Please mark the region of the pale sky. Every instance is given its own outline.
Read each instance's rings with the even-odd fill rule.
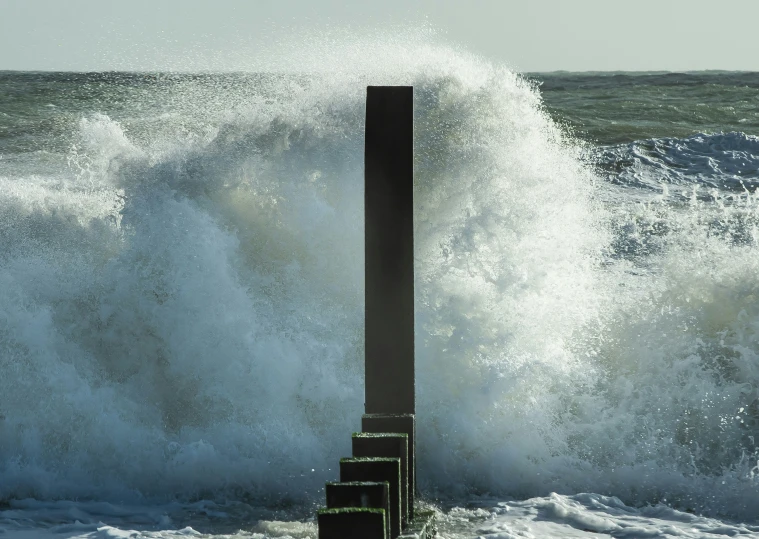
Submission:
[[[307,35],[390,33],[399,26],[431,28],[437,39],[522,71],[651,70],[677,71],[710,69],[759,71],[759,0],[466,0],[354,0],[349,2],[333,0],[0,0],[0,70],[162,70],[255,69],[254,62],[246,63],[246,55],[265,50],[272,55],[278,43],[302,40],[299,46],[308,47]]]

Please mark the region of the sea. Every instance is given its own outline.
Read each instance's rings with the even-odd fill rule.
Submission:
[[[350,455],[350,433],[359,430],[363,405],[363,132],[366,85],[413,85],[415,94],[415,251],[417,454],[422,505],[436,512],[438,539],[759,537],[759,74],[731,72],[521,73],[458,47],[398,44],[328,62],[229,72],[0,72],[0,538],[317,538],[315,512],[324,502],[324,482],[338,479],[338,458]]]

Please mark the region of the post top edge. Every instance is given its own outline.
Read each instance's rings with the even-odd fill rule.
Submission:
[[[384,432],[380,433],[362,432],[355,432],[352,434],[352,438],[399,438],[397,437],[407,438],[409,437],[408,433],[400,432]]]
[[[387,88],[398,89],[412,89],[415,87],[411,85],[369,85],[368,84],[367,89],[383,89]]]
[[[352,486],[362,487],[373,486],[389,486],[389,483],[386,481],[350,481],[346,482],[342,481],[336,482],[327,482],[326,485],[329,486],[339,486],[343,485]]]
[[[370,419],[376,419],[393,418],[391,419],[400,418],[409,418],[414,419],[416,414],[406,413],[368,413],[362,415],[362,420],[363,418]]]
[[[348,458],[341,458],[339,463],[349,463],[372,462],[396,462],[400,463],[401,458],[397,457],[350,457]]]
[[[358,512],[363,513],[376,513],[384,515],[385,514],[385,510],[381,508],[353,507],[349,507],[347,508],[341,508],[319,509],[318,512],[319,515],[335,514],[352,513]]]

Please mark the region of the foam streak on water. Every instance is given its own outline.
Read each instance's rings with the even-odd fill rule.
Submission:
[[[744,518],[759,508],[756,480],[759,415],[756,196],[721,184],[706,197],[690,184],[660,177],[661,197],[631,181],[611,181],[588,162],[586,147],[565,137],[543,110],[538,90],[516,74],[458,51],[417,43],[395,47],[363,43],[333,74],[167,77],[151,80],[125,74],[94,86],[99,98],[71,103],[65,91],[44,98],[62,111],[49,113],[54,127],[29,143],[18,134],[6,136],[0,180],[0,499],[88,499],[141,505],[245,498],[256,503],[321,500],[320,483],[336,477],[335,463],[349,452],[349,433],[358,429],[363,400],[363,104],[366,84],[414,84],[415,94],[416,316],[419,476],[423,490],[446,499],[485,493],[522,498],[588,491],[616,497],[631,505],[667,503],[681,509]],[[651,143],[659,153],[644,164],[639,146],[607,148],[620,161],[637,155],[637,172],[675,166],[669,156],[684,144],[686,156],[708,143],[696,138]],[[754,152],[755,141],[749,136],[724,135],[738,152]],[[687,188],[682,198],[666,196],[670,185]],[[373,68],[356,61],[368,55],[378,58]]]

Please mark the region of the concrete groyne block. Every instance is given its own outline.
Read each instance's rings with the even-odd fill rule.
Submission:
[[[386,529],[390,531],[390,511],[389,484],[386,482],[334,482],[326,484],[326,503],[328,509],[347,508],[355,507],[360,508],[380,508],[385,511],[386,523]]]
[[[401,458],[366,457],[358,457],[354,458],[345,458],[340,460],[340,482],[387,482],[389,487],[390,517],[390,539],[394,539],[400,535],[402,524],[401,493]]]
[[[386,539],[387,535],[386,526],[386,515],[384,509],[374,508],[352,508],[321,509],[318,514],[319,539]]]
[[[364,414],[362,417],[362,431],[365,433],[406,433],[408,436],[407,448],[408,458],[407,468],[408,472],[408,482],[409,518],[413,519],[414,515],[414,501],[416,494],[415,439],[415,416],[412,414]]]
[[[409,521],[408,464],[408,435],[404,433],[367,433],[363,432],[352,434],[352,449],[353,457],[375,457],[400,458],[401,466],[401,481],[400,490],[402,522],[404,527]]]

